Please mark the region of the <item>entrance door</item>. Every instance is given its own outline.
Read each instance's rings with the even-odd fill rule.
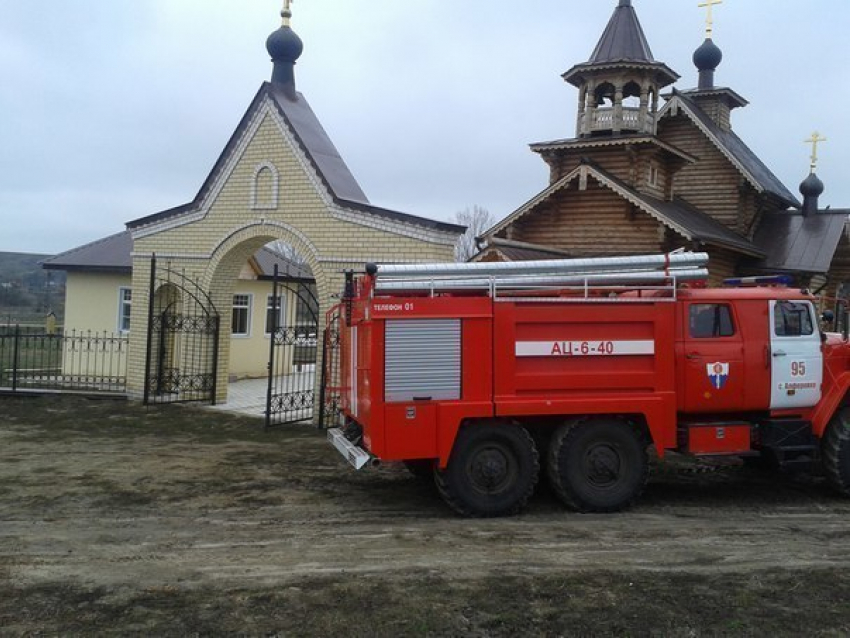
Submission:
[[[815,406],[821,398],[822,370],[823,366],[820,334],[816,324],[814,308],[809,301],[770,301],[772,373],[771,409],[780,409]]]

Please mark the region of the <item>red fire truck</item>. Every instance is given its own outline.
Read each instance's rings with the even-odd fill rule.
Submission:
[[[584,512],[619,511],[634,502],[647,482],[649,448],[662,459],[669,450],[696,456],[736,456],[789,468],[822,467],[830,484],[850,495],[850,346],[846,334],[821,332],[820,326],[831,317],[817,316],[817,301],[809,292],[780,285],[773,279],[738,280],[716,289],[705,288],[707,254],[674,253],[670,255],[509,263],[368,266],[364,275],[349,274],[339,316],[341,427],[329,430],[329,440],[357,469],[383,461],[404,462],[413,472],[432,472],[440,492],[450,507],[467,516],[496,516],[516,513],[527,503],[542,471],[567,507]]]

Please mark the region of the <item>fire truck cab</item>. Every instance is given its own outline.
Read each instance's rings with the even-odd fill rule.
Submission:
[[[725,288],[705,289],[707,256],[696,252],[657,256],[495,264],[451,264],[420,266],[368,266],[365,275],[350,276],[339,316],[342,426],[329,431],[329,440],[357,468],[381,461],[402,461],[414,472],[432,474],[445,501],[463,515],[492,516],[516,513],[528,502],[542,470],[565,505],[579,511],[608,512],[625,508],[638,498],[648,478],[650,447],[661,458],[669,451],[699,456],[736,456],[790,468],[822,464],[833,487],[850,493],[850,412],[843,416],[850,378],[848,337],[821,331],[816,299],[806,291],[742,280]]]

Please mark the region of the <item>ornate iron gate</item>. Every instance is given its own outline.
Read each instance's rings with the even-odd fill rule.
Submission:
[[[312,419],[314,407],[314,388],[316,381],[318,335],[318,303],[313,283],[305,281],[291,281],[281,282],[277,265],[274,272],[273,295],[268,308],[267,324],[272,326],[268,370],[268,385],[266,405],[266,427],[284,425]]]
[[[339,425],[339,417],[341,413],[342,385],[342,374],[340,357],[341,337],[341,323],[343,315],[343,307],[339,305],[333,308],[327,313],[326,326],[324,332],[320,408],[319,426],[323,428],[330,428]]]
[[[151,268],[144,400],[145,404],[203,402],[215,403],[220,321],[219,315],[206,292],[194,281],[168,267],[159,268],[155,256],[151,262]]]

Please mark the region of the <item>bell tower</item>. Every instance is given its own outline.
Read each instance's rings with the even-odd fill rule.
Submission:
[[[681,77],[665,64],[655,60],[631,0],[618,0],[618,5],[589,60],[572,68],[563,75],[563,79],[579,89],[579,101],[576,136],[582,138],[633,134],[654,135],[656,131],[657,115],[660,91]]]

